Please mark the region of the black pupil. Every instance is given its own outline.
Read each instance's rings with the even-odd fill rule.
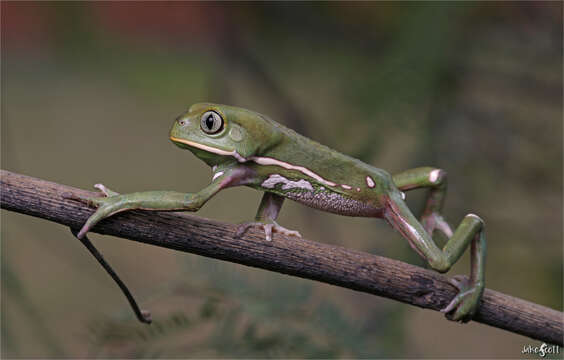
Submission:
[[[214,116],[211,114],[206,118],[205,123],[208,129],[211,130],[213,128],[214,122]]]

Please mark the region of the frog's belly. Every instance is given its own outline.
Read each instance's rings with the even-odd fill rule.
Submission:
[[[286,192],[283,196],[295,201],[299,202],[307,206],[321,210],[347,216],[366,217],[381,217],[383,209],[374,207],[368,204],[359,201],[344,197],[340,194],[329,192],[316,192],[303,191],[299,192]]]

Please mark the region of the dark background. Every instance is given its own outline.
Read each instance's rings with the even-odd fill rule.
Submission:
[[[160,189],[195,192],[210,182],[210,170],[190,153],[178,149],[166,138],[174,118],[193,103],[207,100],[256,110],[322,143],[393,173],[427,164],[447,169],[450,178],[445,215],[455,227],[466,213],[475,212],[486,220],[488,242],[487,287],[562,311],[562,2],[306,3],[61,2],[2,2],[2,169],[87,189],[99,181],[120,193]],[[446,321],[441,314],[323,284],[94,234],[92,239],[156,320],[150,328],[137,322],[116,286],[65,227],[41,220],[2,211],[2,357],[465,357],[520,357],[523,346],[538,342],[476,323],[462,325]],[[340,217],[286,202],[279,222],[313,240],[337,244],[424,266],[424,262],[383,221]],[[261,193],[241,187],[220,193],[198,215],[235,223],[253,219]],[[423,193],[409,193],[409,202],[415,211],[421,210]],[[448,275],[469,272],[467,254]]]

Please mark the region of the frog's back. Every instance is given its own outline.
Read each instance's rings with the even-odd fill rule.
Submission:
[[[263,172],[264,179],[260,186],[264,190],[275,193],[314,208],[348,216],[381,216],[383,205],[383,195],[393,191],[397,191],[389,174],[385,171],[372,166],[330,148],[306,137],[264,116],[265,120],[283,134],[281,140],[276,146],[255,158],[262,165],[278,165],[274,167],[260,167],[259,171]]]
[[[266,156],[272,156],[280,160],[300,166],[304,166],[320,176],[325,176],[332,182],[343,185],[345,190],[349,187],[356,189],[358,188],[362,189],[367,187],[371,189],[375,188],[379,185],[387,186],[387,182],[392,182],[391,177],[386,171],[365,163],[357,159],[337,151],[306,137],[283,125],[265,116],[261,115],[267,121],[284,135],[280,145],[263,155]]]

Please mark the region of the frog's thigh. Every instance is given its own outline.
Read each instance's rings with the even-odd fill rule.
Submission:
[[[393,182],[400,190],[405,191],[426,187],[437,188],[446,187],[446,180],[447,176],[446,171],[438,168],[430,167],[421,167],[417,168],[411,169],[393,175]]]

